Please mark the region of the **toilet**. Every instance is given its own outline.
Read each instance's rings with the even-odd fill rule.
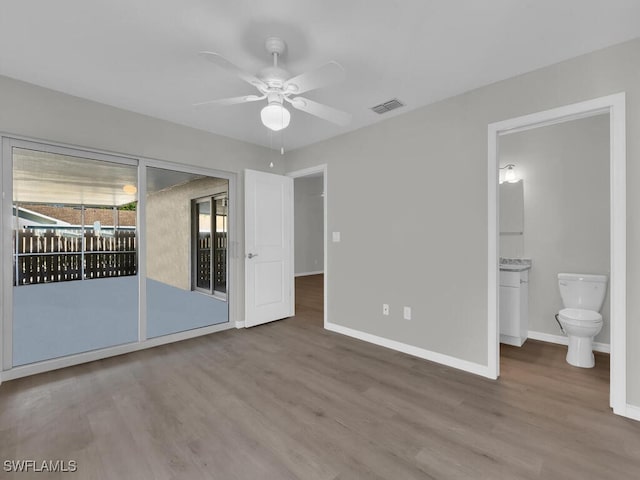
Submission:
[[[603,320],[599,312],[605,299],[607,287],[607,275],[578,274],[572,273],[558,273],[558,280],[559,288],[564,308],[555,316],[569,340],[566,359],[568,363],[576,367],[591,368],[596,364],[593,353],[593,339],[602,330]]]

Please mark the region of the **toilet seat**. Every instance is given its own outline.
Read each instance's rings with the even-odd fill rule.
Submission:
[[[594,326],[602,323],[602,315],[596,311],[573,308],[567,308],[560,310],[559,315],[560,320],[568,325],[579,326]]]

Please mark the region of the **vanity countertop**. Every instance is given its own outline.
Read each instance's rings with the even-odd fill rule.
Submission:
[[[525,258],[512,258],[500,257],[499,268],[502,271],[507,271],[520,272],[525,271],[530,269],[532,264],[531,259]]]

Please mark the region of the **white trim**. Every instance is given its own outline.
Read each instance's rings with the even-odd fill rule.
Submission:
[[[301,273],[297,273],[296,272],[295,277],[309,276],[322,274],[324,273],[321,269],[320,271],[306,272]]]
[[[619,413],[619,414],[634,420],[639,421],[640,421],[640,407],[634,405],[628,404],[625,405],[624,413]]]
[[[563,345],[568,345],[568,338],[562,335],[548,334],[548,333],[532,331],[530,330],[528,333],[528,338],[535,340],[556,344]],[[610,353],[610,344],[606,343],[597,342],[593,342],[593,350],[599,352],[606,353]]]
[[[147,228],[146,209],[147,187],[147,167],[146,162],[140,160],[138,164],[138,198],[137,209],[137,239],[138,279],[138,342],[143,342],[147,340],[147,270],[146,237]],[[139,201],[142,197],[146,201]]]
[[[12,342],[12,322],[8,322],[6,318],[12,318],[13,274],[13,269],[8,266],[13,266],[12,251],[12,236],[7,233],[12,230],[13,215],[12,210],[12,156],[10,139],[2,137],[2,154],[0,170],[0,175],[2,179],[2,195],[0,199],[1,208],[0,213],[0,265],[2,269],[0,273],[0,298],[2,302],[0,309],[0,373],[11,366],[12,356],[10,350]]]
[[[137,342],[68,356],[44,361],[36,363],[13,368],[13,369],[3,372],[3,380],[10,380],[54,370],[124,354],[146,349],[157,346],[176,342],[209,334],[234,328],[230,321],[220,324],[186,331],[164,336],[149,339],[142,342]]]
[[[524,339],[518,336],[519,337],[509,336],[511,335],[500,334],[500,340],[499,338],[500,343],[518,347],[522,346],[526,340],[526,338]]]
[[[493,377],[499,376],[498,300],[499,290],[497,281],[498,257],[498,148],[498,136],[605,113],[610,116],[610,154],[611,268],[610,291],[611,360],[610,383],[610,405],[616,414],[625,415],[627,371],[626,358],[626,325],[627,321],[626,304],[626,131],[625,92],[615,94],[498,122],[488,125],[488,323],[488,365]]]
[[[195,174],[218,178],[231,180],[237,178],[237,172],[232,172],[224,171],[206,167],[202,167],[161,160],[144,157],[138,157],[140,162],[144,161],[146,166],[156,168],[172,170],[178,171],[186,173]]]
[[[327,164],[322,164],[316,166],[287,173],[288,177],[297,178],[307,176],[317,173],[322,173],[323,181],[323,190],[324,194],[323,201],[323,228],[324,236],[323,243],[324,253],[323,272],[317,273],[324,273],[323,284],[323,290],[324,294],[323,303],[323,320],[324,328],[327,329],[329,324],[328,317],[328,280],[329,276],[328,263],[328,241],[327,237],[328,233],[328,168]]]
[[[244,320],[242,321],[236,321],[235,323],[235,327],[236,329],[240,329],[245,328],[245,322]]]
[[[499,344],[500,340],[499,323],[499,267],[498,263],[499,255],[499,230],[498,217],[499,195],[499,170],[497,145],[498,129],[492,123],[488,128],[488,157],[489,161],[488,174],[488,298],[487,302],[488,326],[487,350],[488,354],[488,368],[491,373],[490,378],[497,379],[500,374]]]
[[[325,173],[327,164],[323,164],[315,166],[286,173],[286,176],[293,178],[298,178],[307,176],[311,176],[318,173]]]
[[[381,337],[332,323],[327,323],[324,327],[328,330],[355,338],[387,348],[417,357],[461,370],[485,377],[492,378],[491,373],[488,367],[474,362],[471,362],[447,355],[427,350],[411,345]]]

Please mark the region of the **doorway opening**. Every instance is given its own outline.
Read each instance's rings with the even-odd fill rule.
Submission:
[[[549,381],[548,386],[567,393],[587,387],[589,395],[576,395],[575,408],[582,404],[597,408],[608,404],[609,386],[610,304],[607,290],[610,271],[609,115],[605,113],[501,136],[498,145],[501,175],[499,189],[499,285],[500,361],[512,363],[503,373],[502,381],[528,384],[532,389],[540,374],[550,379],[563,378],[562,382]],[[571,285],[586,289],[595,295],[570,297],[567,290]],[[596,320],[586,322],[572,317],[588,313]]]
[[[501,319],[499,269],[500,246],[499,203],[500,195],[499,186],[500,168],[498,146],[503,136],[580,119],[608,114],[609,142],[608,151],[609,155],[608,170],[609,181],[608,220],[610,234],[608,263],[610,275],[609,279],[610,319],[610,386],[609,403],[615,414],[626,415],[626,224],[626,182],[625,95],[621,93],[491,124],[488,130],[488,158],[489,162],[488,191],[489,234],[488,245],[488,331],[489,373],[496,379],[500,373],[500,323]]]
[[[294,179],[294,247],[295,297],[296,315],[305,319],[304,312],[322,313],[323,327],[327,324],[327,214],[327,171],[326,164],[293,172],[286,175]],[[317,315],[310,315],[309,318],[318,318]]]

